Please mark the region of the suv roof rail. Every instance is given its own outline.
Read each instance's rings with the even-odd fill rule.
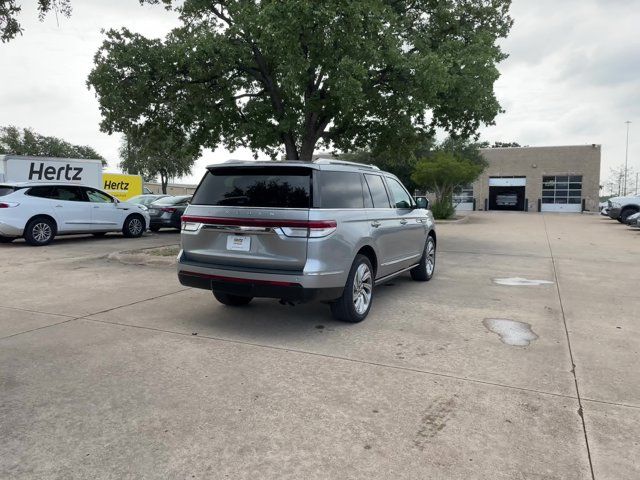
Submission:
[[[313,161],[313,163],[318,164],[340,165],[351,166],[355,166],[368,169],[375,170],[381,170],[377,166],[370,164],[365,164],[356,162],[352,162],[343,160],[335,159],[320,158]]]

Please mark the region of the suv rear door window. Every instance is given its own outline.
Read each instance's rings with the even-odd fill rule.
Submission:
[[[364,203],[363,192],[360,173],[339,171],[320,171],[318,177],[318,181],[320,193],[320,208],[332,209],[347,208],[364,208]]]
[[[373,203],[374,208],[390,208],[390,204],[386,189],[384,185],[384,181],[380,175],[365,174],[365,179],[369,189]]]
[[[412,208],[413,202],[411,197],[402,185],[396,180],[387,176],[386,178],[393,201],[393,205],[397,208],[406,209]]]
[[[228,167],[226,168],[214,168],[206,174],[193,197],[191,204],[198,205],[285,208],[310,208],[310,199],[311,169],[299,167]]]
[[[67,201],[76,201],[81,202],[88,201],[85,197],[83,192],[80,187],[70,186],[54,186],[53,189],[53,193],[50,198],[58,200]]]

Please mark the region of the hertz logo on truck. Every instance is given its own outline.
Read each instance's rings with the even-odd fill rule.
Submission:
[[[119,182],[106,180],[104,182],[104,189],[107,190],[122,190],[126,191],[130,189],[129,188],[130,182],[120,181]]]
[[[133,197],[143,193],[143,186],[142,177],[138,175],[115,174],[103,173],[102,177],[103,183],[103,189],[113,196],[120,200],[125,201]]]
[[[32,162],[30,166],[28,177],[29,180],[54,180],[81,181],[82,179],[81,175],[84,169],[81,167],[74,167],[69,164],[63,165],[58,167],[50,166],[45,167],[45,164],[41,161],[37,167],[35,162]]]

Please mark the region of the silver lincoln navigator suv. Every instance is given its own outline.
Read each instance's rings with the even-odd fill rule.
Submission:
[[[178,277],[183,285],[210,290],[220,303],[232,306],[246,305],[255,297],[275,298],[286,304],[320,299],[329,303],[334,316],[342,321],[357,322],[364,320],[371,309],[375,286],[409,270],[413,280],[428,281],[434,274],[436,251],[435,225],[425,197],[413,198],[396,177],[371,166],[334,160],[320,160],[313,162],[286,161],[270,162],[233,161],[209,166],[182,218],[181,250],[178,259]]]

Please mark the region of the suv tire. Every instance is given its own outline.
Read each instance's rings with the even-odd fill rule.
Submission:
[[[228,306],[243,306],[249,304],[254,297],[248,297],[218,292],[213,291],[213,296],[221,303]]]
[[[125,221],[123,227],[123,236],[130,238],[136,238],[141,237],[145,230],[145,225],[144,218],[139,215],[130,215]]]
[[[627,218],[632,215],[638,212],[639,211],[635,208],[625,208],[627,209],[623,209],[618,219],[619,222],[625,224],[627,223]]]
[[[417,266],[410,270],[410,273],[413,280],[418,281],[429,281],[433,276],[435,271],[436,253],[436,245],[433,236],[429,235],[425,244],[425,247],[420,262]]]
[[[49,244],[54,239],[56,232],[56,226],[54,221],[45,217],[37,217],[30,221],[25,228],[24,235],[26,242],[33,246],[44,246]]]
[[[332,314],[336,319],[347,322],[354,323],[360,322],[366,318],[371,308],[373,298],[374,276],[373,269],[370,260],[364,255],[358,254],[353,263],[342,296],[337,300],[330,304]]]

